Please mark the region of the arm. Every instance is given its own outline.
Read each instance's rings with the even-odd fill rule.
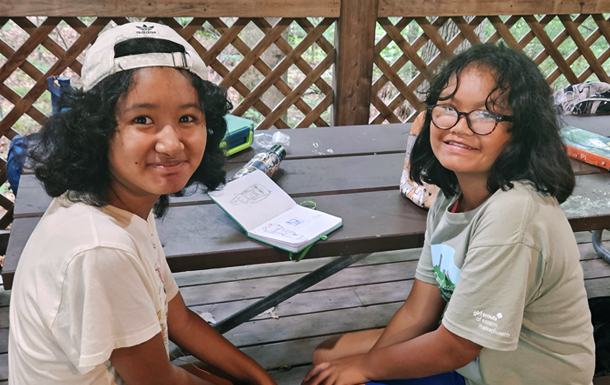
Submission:
[[[479,354],[481,347],[448,331],[442,326],[435,330],[446,303],[442,298],[436,285],[425,283],[416,279],[412,290],[406,302],[392,319],[384,332],[375,345],[368,353],[351,356],[318,365],[307,374],[304,380],[308,385],[329,384],[329,385],[358,384],[373,380],[422,377],[454,370],[467,364]]]
[[[317,365],[305,376],[303,383],[309,385],[346,385],[361,384],[373,380],[395,379],[406,378],[418,378],[446,372],[457,369],[464,366],[475,358],[480,352],[482,347],[472,342],[451,333],[442,326],[435,331],[425,334],[408,341],[376,349],[372,349],[369,353],[351,356]]]
[[[187,385],[212,385],[211,383],[196,377],[179,367],[174,366],[169,362],[161,334],[159,333],[149,340],[141,344],[135,346],[113,350],[109,360],[126,384],[131,385],[162,385],[166,384]]]
[[[433,284],[429,284],[416,279],[414,279],[413,287],[406,301],[392,318],[377,342],[372,349],[376,349],[409,340],[435,329],[438,325],[439,320],[446,305],[445,299],[443,299],[437,286]]]
[[[482,349],[480,345],[458,336],[450,332],[441,325],[437,330],[430,332],[411,340],[382,348],[365,354],[364,358],[368,363],[365,369],[365,375],[377,379],[404,378],[413,378],[429,376],[454,370],[464,366],[476,358]]]
[[[79,352],[70,354],[70,360],[81,374],[87,374],[92,366],[104,365],[108,360],[127,385],[203,384],[210,385],[185,371],[170,364],[163,339],[157,313],[143,280],[137,278],[144,274],[143,267],[139,259],[135,254],[114,247],[96,247],[77,254],[70,261],[66,270],[60,305],[52,327],[53,333],[65,352]]]
[[[436,328],[446,304],[440,293],[438,286],[434,284],[425,283],[415,278],[413,288],[405,303],[393,318],[376,344],[369,353],[363,355],[366,363],[364,367],[365,375],[375,379],[406,378],[427,376],[457,369],[471,362],[480,353],[481,346],[450,332],[442,326]]]
[[[223,337],[198,315],[187,308],[179,292],[169,303],[168,318],[169,337],[174,343],[187,350],[197,358],[219,369],[233,377],[244,382],[262,385],[272,385],[276,383],[259,364],[238,349]]]

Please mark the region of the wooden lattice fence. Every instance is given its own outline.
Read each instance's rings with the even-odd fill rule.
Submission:
[[[431,79],[435,71],[442,62],[470,44],[502,42],[527,53],[542,69],[549,84],[557,88],[588,81],[598,81],[609,82],[610,64],[610,23],[607,14],[581,14],[577,15],[549,15],[448,17],[432,18],[428,17],[412,18],[405,17],[393,22],[388,18],[381,18],[377,20],[385,33],[375,45],[374,63],[381,74],[373,83],[371,103],[374,108],[369,123],[376,124],[387,122],[396,123],[407,120],[412,121],[417,111],[421,110],[421,93],[417,92],[422,83]],[[399,48],[401,55],[392,63],[388,63],[383,54],[390,43]],[[550,36],[546,28],[553,20],[556,28],[559,20],[563,29]],[[422,57],[423,46],[432,43],[434,56]],[[383,98],[383,89],[389,85],[393,89],[392,98],[386,102]],[[453,26],[454,33],[444,36],[438,31],[447,26]],[[559,47],[570,43],[574,47],[566,54],[561,53]],[[422,32],[408,40],[409,29]],[[398,73],[408,65],[411,69],[411,74]],[[587,20],[589,28],[578,29]],[[591,47],[596,47],[600,53],[596,56]],[[481,26],[487,27],[477,34],[476,29]],[[519,23],[523,24],[520,32],[515,27]],[[522,32],[524,25],[528,29]]]
[[[512,16],[470,16],[466,15],[434,16],[405,16],[406,12],[387,11],[380,3],[384,0],[357,0],[352,4],[373,5],[379,11],[367,16],[368,22],[347,20],[364,16],[341,5],[341,9],[329,8],[310,17],[296,17],[290,12],[269,12],[273,17],[215,17],[157,17],[160,12],[151,12],[145,20],[162,22],[174,28],[191,43],[209,67],[209,79],[228,89],[234,105],[233,114],[251,118],[257,122],[257,129],[283,128],[411,121],[421,108],[422,90],[443,61],[471,44],[500,41],[524,51],[540,66],[549,83],[557,88],[590,80],[610,81],[610,23],[608,14],[596,13],[534,15],[515,12]],[[0,134],[9,140],[19,133],[36,131],[50,113],[50,100],[46,80],[50,76],[69,76],[78,87],[84,55],[92,42],[106,28],[133,20],[126,17],[76,17],[74,10],[67,16],[9,16],[0,18]],[[0,205],[8,211],[0,221],[0,228],[6,227],[12,219],[12,201],[0,193]],[[368,40],[358,42],[364,49],[354,49],[358,34],[349,33],[360,28]],[[0,158],[0,185],[6,181],[5,160]],[[359,107],[365,114],[355,113]]]
[[[236,94],[234,114],[242,116],[251,110],[259,121],[258,129],[265,129],[273,126],[279,128],[316,126],[328,126],[328,119],[320,118],[332,103],[332,88],[323,76],[331,68],[335,58],[334,46],[322,35],[334,24],[334,19],[322,18],[315,24],[309,19],[280,18],[274,25],[264,18],[240,18],[228,25],[226,18],[194,19],[183,25],[174,18],[148,18],[151,20],[164,23],[174,28],[193,45],[210,69],[210,78]],[[48,95],[43,96],[47,88],[46,79],[50,76],[68,75],[78,86],[83,54],[101,31],[113,25],[129,22],[126,18],[97,18],[88,25],[78,18],[48,18],[37,25],[28,17],[0,19],[0,25],[12,24],[27,33],[29,37],[19,48],[14,49],[6,42],[0,40],[0,53],[6,60],[0,69],[0,82],[5,83],[7,79],[19,69],[34,82],[23,96],[4,83],[0,89],[0,95],[11,105],[0,123],[0,132],[10,139],[17,133],[13,127],[24,114],[42,125],[49,112],[36,107],[36,103],[42,97],[48,101]],[[62,21],[80,36],[65,50],[49,35],[58,28]],[[40,47],[44,47],[46,55],[54,55],[54,64],[44,72],[28,60]],[[251,47],[239,37],[248,25],[257,27],[263,37]],[[294,48],[283,36],[289,27],[299,26],[305,36]],[[272,45],[281,53],[282,59],[272,68],[262,57]],[[268,106],[261,97],[272,88],[282,93],[283,100],[276,105]],[[293,105],[303,117],[290,125],[284,121],[284,116]],[[318,62],[306,61],[302,56],[307,49],[321,51],[324,57]],[[206,37],[195,33],[211,28],[218,37],[207,49],[204,44]],[[260,81],[248,88],[243,79],[248,71],[257,71]],[[292,77],[301,77],[299,83],[292,87],[283,79],[290,69]],[[318,100],[303,100],[302,95],[314,86]],[[238,59],[226,59],[231,55],[237,55]]]

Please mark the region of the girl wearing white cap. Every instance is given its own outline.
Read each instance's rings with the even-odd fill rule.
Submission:
[[[62,101],[68,109],[51,117],[41,132],[41,140],[29,153],[36,175],[54,199],[31,236],[22,254],[15,277],[10,307],[9,382],[15,384],[203,384],[227,382],[220,377],[191,374],[182,368],[170,365],[167,342],[171,340],[234,382],[275,384],[263,368],[232,345],[185,305],[169,269],[159,241],[152,212],[161,217],[169,205],[167,196],[196,183],[211,191],[224,182],[224,158],[219,146],[226,129],[223,117],[231,107],[225,91],[206,81],[206,66],[190,45],[169,27],[152,23],[130,23],[104,32],[89,50],[82,72],[83,88]]]

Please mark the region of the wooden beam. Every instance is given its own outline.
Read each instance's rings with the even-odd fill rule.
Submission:
[[[433,16],[455,16],[478,15],[520,15],[543,14],[554,14],[605,13],[610,12],[610,1],[604,0],[514,0],[508,1],[486,0],[423,0],[415,1],[393,0],[379,0],[379,17],[402,16],[416,17]]]
[[[335,98],[333,108],[333,125],[337,126],[344,125],[357,125],[368,124],[371,95],[372,74],[375,42],[375,32],[379,0],[343,0],[341,4],[341,17],[337,22],[337,26],[335,34],[335,45],[337,53],[333,77],[333,87],[335,91]]]
[[[65,17],[74,16],[123,17],[161,17],[174,16],[197,17],[339,17],[341,0],[235,0],[231,1],[217,0],[135,0],[131,1],[101,0],[34,0],[30,1],[4,0],[0,4],[0,15],[7,17],[30,16],[58,16]],[[436,16],[493,15],[559,14],[591,13],[595,14],[610,12],[610,3],[606,0],[516,0],[508,1],[486,0],[421,0],[414,2],[399,0],[379,0],[378,11],[379,17],[399,16],[420,17],[432,15]],[[356,4],[354,0],[346,0],[351,4]]]
[[[196,17],[324,17],[339,17],[340,0],[234,0],[230,1],[222,0],[137,0],[126,1],[106,0],[34,0],[30,1],[14,0],[1,0],[0,5],[0,15],[9,17],[24,16],[87,16],[110,17],[164,17],[173,16]]]

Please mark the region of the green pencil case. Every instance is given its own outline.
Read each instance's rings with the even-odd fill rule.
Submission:
[[[253,134],[255,122],[249,119],[244,118],[228,114],[224,117],[227,124],[227,131],[220,146],[224,151],[225,155],[229,156],[244,150],[250,147],[253,141]]]

